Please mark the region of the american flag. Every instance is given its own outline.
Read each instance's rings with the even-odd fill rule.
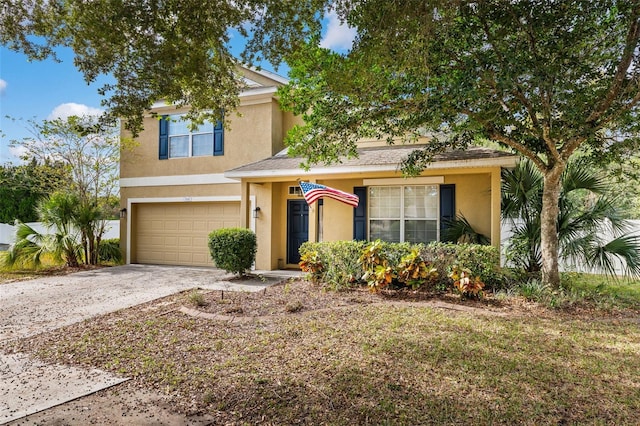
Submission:
[[[319,184],[301,181],[299,184],[306,202],[310,205],[320,198],[325,197],[331,198],[354,207],[357,207],[359,203],[359,196],[345,192]]]

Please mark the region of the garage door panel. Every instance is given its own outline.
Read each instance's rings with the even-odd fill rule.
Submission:
[[[132,259],[139,263],[209,266],[213,266],[208,247],[208,236],[211,231],[224,227],[237,227],[240,223],[240,202],[209,202],[207,203],[190,203],[136,204],[134,219],[135,223],[133,255]]]
[[[240,214],[239,206],[230,206],[226,207],[223,207],[223,213],[225,217],[232,217],[239,216]]]
[[[193,229],[193,223],[190,221],[185,220],[181,220],[178,227],[180,231],[192,231]]]
[[[207,222],[203,220],[197,220],[193,222],[193,230],[198,231],[207,231],[208,229]]]
[[[193,245],[198,246],[207,246],[208,242],[208,238],[199,237],[195,237],[191,240],[193,241]]]
[[[174,231],[178,230],[178,222],[175,220],[166,220],[164,223],[164,230],[167,231]]]
[[[178,238],[178,246],[182,248],[187,247],[189,248],[193,246],[194,245],[193,240],[191,237],[186,236],[182,236]]]
[[[192,261],[195,263],[202,263],[209,262],[209,257],[204,255],[201,253],[194,253],[193,256]]]

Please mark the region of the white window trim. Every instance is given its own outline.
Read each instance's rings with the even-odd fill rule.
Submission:
[[[167,159],[172,160],[176,160],[188,158],[194,158],[193,151],[193,135],[199,135],[212,134],[212,153],[209,155],[200,155],[196,157],[202,157],[215,156],[215,130],[216,124],[208,121],[202,124],[207,123],[213,125],[211,132],[201,131],[195,132],[187,131],[189,132],[171,135],[171,124],[182,118],[186,113],[176,113],[172,114],[167,114],[168,120],[167,149],[168,152]],[[182,137],[184,136],[188,136],[188,150],[186,156],[172,157],[171,152],[171,137]]]
[[[430,176],[426,177],[406,178],[390,178],[368,179],[363,179],[363,186],[412,186],[442,184],[444,183],[444,176]]]
[[[405,221],[410,220],[422,220],[429,221],[434,220],[429,218],[405,218],[404,191],[404,187],[411,186],[436,186],[437,193],[436,196],[437,200],[436,225],[436,241],[440,242],[441,237],[440,232],[440,218],[441,214],[440,195],[440,184],[418,184],[408,183],[404,185],[370,185],[379,187],[386,186],[401,187],[400,196],[400,218],[372,218],[370,214],[370,205],[371,197],[367,195],[367,235],[370,242],[371,240],[371,220],[400,220],[400,228],[399,232],[400,242],[404,242],[405,228]],[[369,185],[366,190],[369,191]]]
[[[214,156],[213,151],[214,147],[213,144],[215,143],[214,138],[213,132],[199,132],[197,133],[180,134],[172,135],[168,135],[168,159],[177,159],[190,158],[194,157],[193,152],[193,135],[199,135],[212,134],[212,153],[205,155],[199,155],[195,157],[201,157]],[[187,156],[177,157],[171,157],[171,137],[182,137],[184,136],[188,136],[188,149]]]
[[[126,233],[127,237],[126,252],[126,264],[131,264],[131,237],[133,217],[132,205],[136,204],[155,203],[179,203],[202,202],[226,202],[241,201],[241,196],[206,196],[192,197],[186,196],[184,197],[164,197],[142,198],[129,198],[127,201],[127,212],[129,212],[127,219],[127,228]],[[249,227],[254,233],[256,230],[256,219],[250,215]],[[250,210],[254,210],[256,202],[255,196],[249,196],[250,202]]]

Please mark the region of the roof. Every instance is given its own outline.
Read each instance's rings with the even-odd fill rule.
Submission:
[[[258,95],[270,94],[275,94],[278,87],[288,83],[288,79],[272,72],[266,70],[249,67],[240,66],[241,69],[244,68],[268,80],[267,84],[261,83],[244,75],[239,78],[243,86],[239,93],[239,97],[241,98]],[[157,109],[173,105],[167,104],[164,100],[160,100],[153,103],[151,109]]]
[[[397,145],[391,146],[364,148],[358,149],[359,158],[344,159],[341,163],[329,166],[322,165],[314,166],[308,171],[304,171],[299,167],[303,160],[299,158],[289,157],[282,153],[272,157],[236,168],[225,172],[225,177],[235,179],[250,178],[281,177],[307,175],[320,175],[362,172],[387,171],[398,171],[399,166],[409,153],[420,148],[420,145]],[[429,165],[427,169],[436,169],[474,167],[488,167],[492,166],[511,167],[515,165],[517,156],[506,152],[480,147],[473,147],[463,151],[449,151],[436,155],[433,162]]]

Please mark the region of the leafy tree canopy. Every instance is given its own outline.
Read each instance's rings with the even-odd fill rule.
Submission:
[[[69,239],[65,244],[69,243],[77,237],[70,231],[71,227],[78,230],[79,244],[82,248],[84,261],[88,264],[96,264],[98,260],[98,249],[107,225],[106,220],[113,217],[118,207],[119,150],[131,148],[133,141],[126,139],[121,140],[118,127],[102,123],[98,117],[88,116],[81,117],[72,116],[64,119],[60,118],[41,122],[29,121],[30,129],[33,136],[19,141],[12,141],[14,145],[20,144],[26,151],[22,159],[34,162],[51,160],[63,165],[69,178],[64,182],[64,192],[49,199],[50,203],[38,211],[38,217],[41,221],[58,229],[57,233]],[[16,254],[24,246],[27,253],[39,244],[24,243],[16,243]],[[72,263],[79,261],[74,257],[69,255]]]
[[[259,63],[265,57],[256,53],[267,43],[276,54],[265,54],[276,65],[281,58],[280,53],[288,50],[306,35],[320,30],[316,12],[324,7],[325,1],[282,2],[278,0],[241,0],[226,2],[214,0],[180,0],[138,1],[102,0],[90,1],[5,0],[0,7],[0,43],[27,54],[30,58],[39,59],[55,55],[55,47],[68,46],[75,52],[75,64],[88,82],[93,82],[101,74],[111,74],[117,83],[102,87],[101,92],[107,96],[105,103],[115,117],[124,118],[129,129],[140,131],[143,113],[160,99],[174,105],[191,105],[190,119],[204,119],[202,113],[215,120],[220,112],[234,110],[238,103],[237,95],[241,86],[236,67],[238,61],[232,56],[230,41],[232,37],[254,35],[255,40],[244,54],[248,61]]]
[[[69,176],[68,170],[64,164],[46,159],[39,164],[35,159],[23,165],[0,165],[0,223],[13,223],[16,219],[26,223],[38,220],[36,208],[40,199],[55,192],[67,184]]]
[[[128,139],[121,140],[118,126],[102,124],[99,118],[94,116],[73,116],[66,118],[59,118],[40,122],[32,120],[28,121],[28,129],[33,136],[11,142],[11,146],[19,146],[24,149],[23,160],[38,163],[54,161],[64,166],[69,174],[69,180],[66,184],[66,189],[76,193],[82,202],[92,202],[105,201],[118,195],[119,189],[118,185],[119,157],[121,149],[127,149],[134,143]]]
[[[313,162],[325,159],[334,160],[355,151],[354,137],[424,135],[446,135],[430,145],[428,151],[417,151],[404,165],[407,172],[418,173],[430,159],[432,153],[445,147],[463,147],[477,137],[484,137],[502,143],[529,158],[541,169],[552,169],[557,162],[564,163],[581,146],[589,148],[593,156],[601,159],[631,152],[638,147],[640,84],[640,68],[638,64],[640,32],[638,1],[574,1],[570,2],[502,1],[455,2],[434,7],[433,2],[409,1],[400,2],[351,2],[353,7],[344,11],[345,17],[358,28],[358,37],[351,52],[345,56],[318,48],[314,43],[290,56],[292,82],[283,95],[284,104],[306,117],[306,124],[289,138],[295,153],[304,155]]]
[[[373,1],[365,2],[341,2],[338,6],[343,17],[359,31],[352,50],[345,56],[319,48],[316,39],[288,56],[292,69],[292,83],[282,91],[282,103],[289,109],[304,116],[306,122],[289,134],[290,151],[306,158],[309,163],[338,161],[343,156],[356,156],[356,141],[362,137],[410,138],[425,135],[433,139],[425,148],[414,151],[402,165],[404,172],[413,176],[424,169],[435,153],[448,148],[464,148],[478,138],[486,138],[512,149],[530,160],[542,174],[543,188],[540,216],[540,246],[543,280],[550,285],[559,285],[558,252],[558,221],[561,178],[570,158],[582,149],[601,164],[614,161],[625,162],[638,151],[640,128],[640,1],[503,1],[441,2],[410,0],[402,2]]]

